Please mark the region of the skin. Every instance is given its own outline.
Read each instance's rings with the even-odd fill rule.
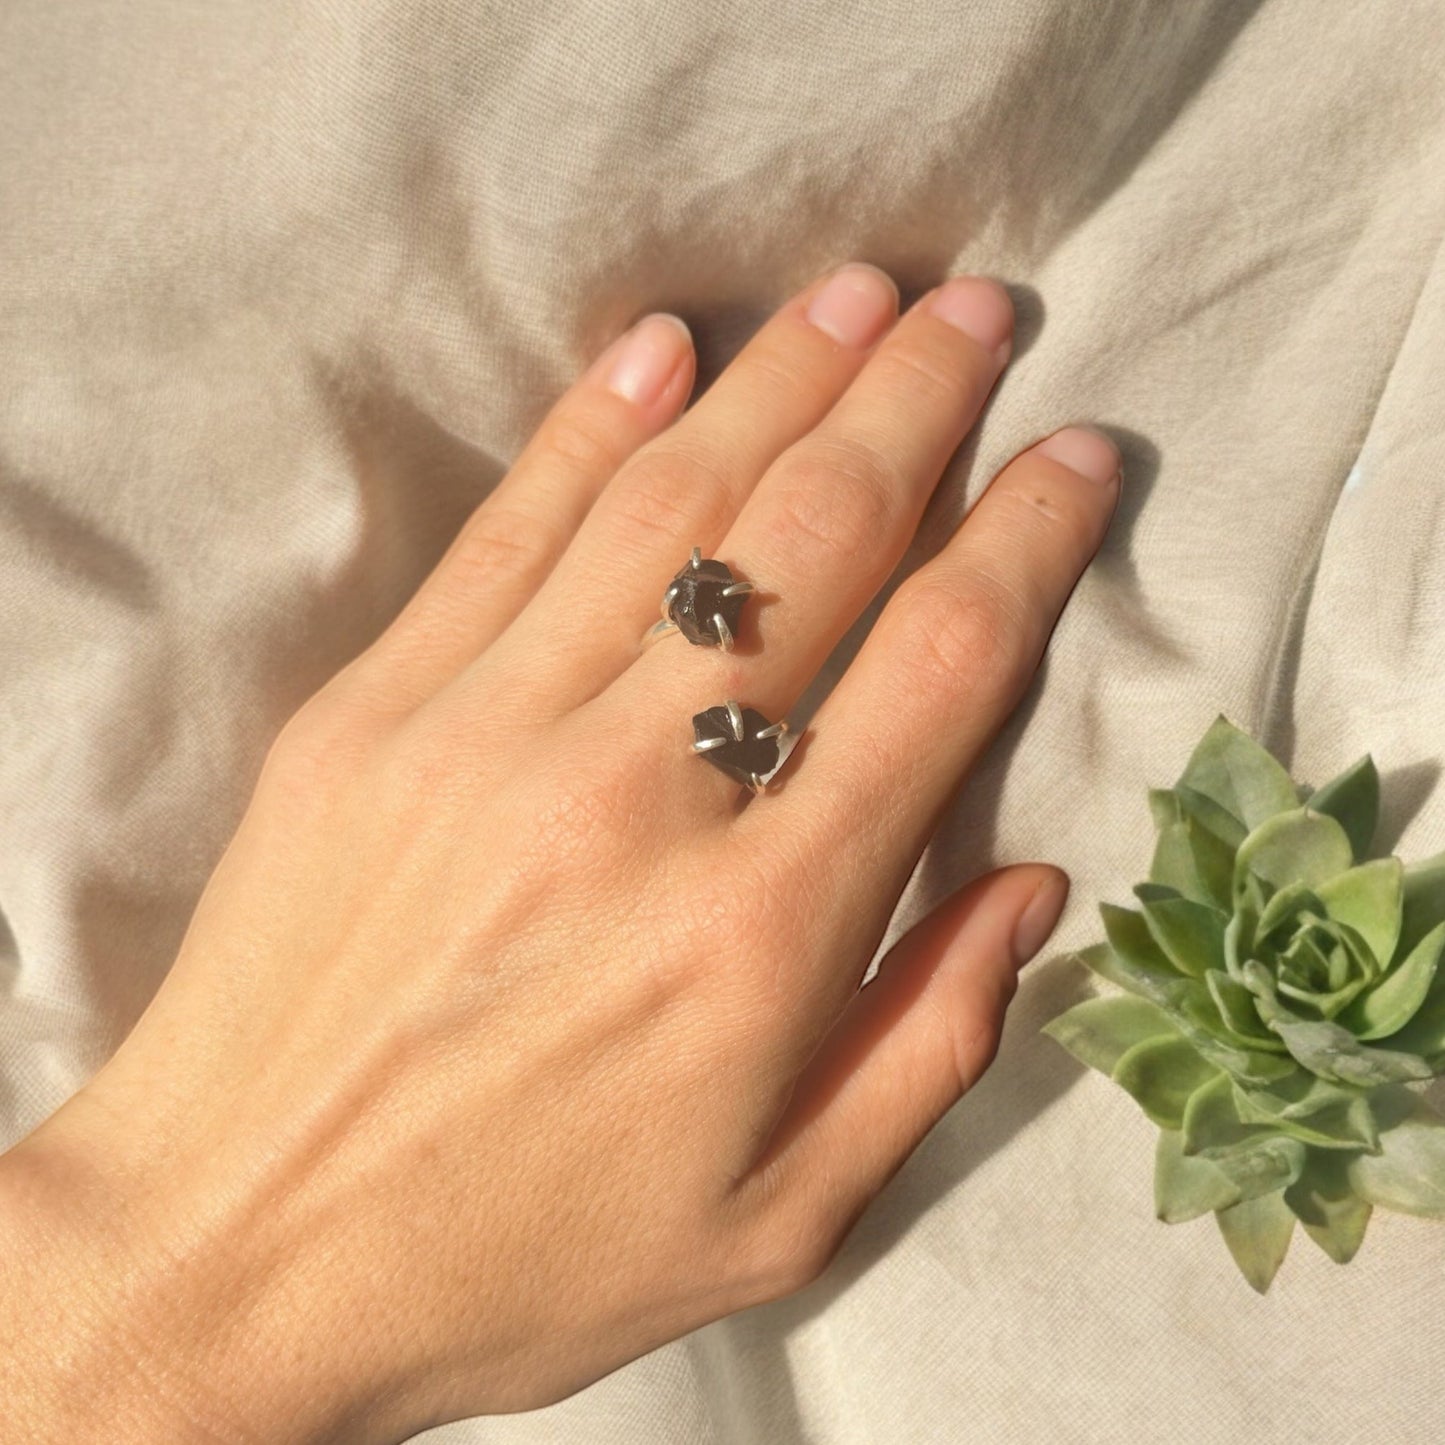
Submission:
[[[850,269],[857,305],[825,330],[809,316],[826,276],[783,305],[689,411],[695,360],[683,329],[646,318],[574,383],[395,623],[297,713],[271,747],[243,821],[206,887],[172,971],[131,1035],[91,1082],[0,1160],[0,1414],[6,1438],[45,1441],[395,1441],[453,1418],[542,1407],[712,1319],[795,1292],[820,1276],[865,1205],[992,1060],[1019,968],[1058,918],[1068,880],[1048,864],[1013,865],[973,881],[899,942],[867,988],[858,985],[919,854],[953,795],[1028,686],[1062,607],[1105,534],[1121,482],[1088,480],[1075,466],[1118,470],[1111,442],[1078,430],[1020,454],[991,484],[943,551],[902,583],[772,789],[754,799],[690,751],[692,714],[731,697],[781,718],[899,561],[944,467],[1006,364],[1010,315],[1002,287],[967,277],[922,298],[899,320],[887,279]],[[758,584],[731,655],[672,637],[639,649],[663,588],[696,543]],[[994,317],[1003,339],[990,345],[946,322],[936,307]],[[649,389],[628,342],[673,367]],[[576,599],[607,587],[579,637]]]

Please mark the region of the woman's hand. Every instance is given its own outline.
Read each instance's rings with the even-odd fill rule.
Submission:
[[[683,1332],[814,1280],[866,1203],[992,1059],[1017,969],[1051,930],[1068,885],[1056,868],[1016,866],[977,880],[905,937],[865,990],[858,983],[941,810],[1028,685],[1060,610],[1103,537],[1118,493],[1118,453],[1101,435],[1071,428],[1018,456],[995,480],[943,552],[903,583],[770,792],[753,799],[691,751],[693,714],[732,697],[780,719],[903,556],[930,493],[1007,361],[1012,311],[996,283],[957,278],[896,319],[896,293],[882,273],[854,265],[787,302],[682,419],[695,365],[685,329],[666,317],[643,320],[577,381],[393,626],[295,715],[273,747],[244,820],[206,888],[172,972],[131,1035],[94,1081],[6,1157],[0,1170],[0,1252],[11,1252],[13,1349],[0,1381],[27,1439],[158,1439],[391,1441],[449,1419],[552,1403]],[[732,654],[671,638],[639,650],[662,593],[695,544],[758,586]]]

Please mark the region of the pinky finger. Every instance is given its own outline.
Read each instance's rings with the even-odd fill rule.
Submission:
[[[760,1158],[737,1187],[744,1196],[753,1190],[762,1216],[782,1217],[783,1238],[808,1241],[826,1260],[865,1207],[947,1111],[978,1080],[994,1058],[1020,967],[1037,951],[1056,924],[1068,894],[1068,876],[1049,866],[1015,866],[986,875],[954,895],[901,939],[884,960],[875,980],[857,993],[800,1077],[786,1110]]]

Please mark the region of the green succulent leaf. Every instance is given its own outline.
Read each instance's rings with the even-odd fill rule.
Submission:
[[[1244,965],[1245,983],[1256,995],[1256,1007],[1267,1025],[1280,1036],[1292,1056],[1302,1065],[1328,1081],[1368,1087],[1431,1077],[1433,1072],[1421,1057],[1392,1050],[1365,1047],[1349,1030],[1332,1021],[1313,1021],[1302,1019],[1279,1000],[1273,977],[1256,961]]]
[[[1193,897],[1202,895],[1205,891],[1190,843],[1187,824],[1182,820],[1165,824],[1158,833],[1149,869],[1149,878],[1173,888],[1183,895]]]
[[[1271,816],[1298,807],[1298,790],[1284,768],[1272,755],[1220,713],[1191,754],[1178,784],[1202,795],[1248,828],[1253,830]]]
[[[1445,851],[1405,867],[1403,883],[1403,901],[1401,934],[1398,947],[1401,952],[1413,949],[1421,938],[1436,925],[1445,920]]]
[[[1332,1019],[1364,990],[1370,985],[1366,978],[1358,978],[1331,992],[1319,993],[1312,990],[1295,988],[1281,978],[1278,985],[1280,993],[1311,1004],[1321,1012],[1325,1019]]]
[[[1355,866],[1319,884],[1316,892],[1330,918],[1354,928],[1381,966],[1387,966],[1394,957],[1401,929],[1403,894],[1403,865],[1397,857],[1385,857]]]
[[[1281,1135],[1271,1135],[1235,1152],[1214,1156],[1196,1156],[1207,1158],[1223,1171],[1239,1189],[1243,1199],[1252,1198],[1285,1187],[1298,1177],[1308,1152],[1307,1147],[1300,1141]]]
[[[1204,1059],[1182,1038],[1176,1034],[1149,1038],[1135,1045],[1119,1058],[1112,1075],[1114,1080],[1134,1097],[1151,1120],[1165,1129],[1181,1129],[1186,1103],[1197,1088],[1216,1076],[1219,1071]]]
[[[1303,882],[1290,882],[1281,887],[1272,895],[1259,915],[1256,926],[1256,936],[1263,938],[1307,909],[1323,916],[1326,912],[1325,904],[1314,890]]]
[[[1100,977],[1140,997],[1165,1007],[1175,998],[1180,987],[1188,983],[1177,975],[1139,966],[1121,954],[1109,943],[1097,943],[1078,950],[1077,957]]]
[[[1181,896],[1173,889],[1151,882],[1137,885],[1133,890],[1140,903],[1148,932],[1175,968],[1191,977],[1202,978],[1207,969],[1221,966],[1223,959],[1223,937],[1228,915],[1208,904]]]
[[[1220,840],[1209,830],[1190,817],[1185,824],[1200,886],[1198,893],[1190,895],[1200,902],[1209,904],[1227,912],[1231,906],[1231,890],[1236,847]]]
[[[1207,1061],[1239,1078],[1250,1081],[1268,1081],[1290,1073],[1295,1065],[1286,1057],[1230,1044],[1205,986],[1197,980],[1185,978],[1172,971],[1153,968],[1127,959],[1109,943],[1097,943],[1078,950],[1076,957],[1100,977],[1159,1007],[1174,1027]],[[1113,911],[1125,919],[1135,919],[1150,947],[1155,947],[1142,925],[1142,916],[1119,908]]]
[[[1242,965],[1249,958],[1257,940],[1257,925],[1260,914],[1246,904],[1238,905],[1225,929],[1224,940],[1224,953],[1225,969],[1229,976],[1237,981],[1242,977]]]
[[[1178,798],[1172,789],[1156,788],[1148,788],[1147,793],[1147,800],[1156,831],[1162,831],[1171,824],[1181,821],[1183,814]]]
[[[1292,1075],[1266,1085],[1235,1085],[1233,1103],[1241,1122],[1272,1126],[1281,1132],[1321,1149],[1378,1150],[1378,1129],[1366,1092],[1327,1082],[1301,1068]]]
[[[1213,801],[1185,786],[1169,790],[1150,790],[1150,805],[1159,834],[1149,872],[1150,881],[1174,887],[1185,897],[1226,910],[1230,908],[1234,853],[1247,832],[1244,825]]]
[[[1355,1192],[1369,1203],[1398,1212],[1445,1220],[1445,1119],[1434,1113],[1423,1101],[1411,1096],[1408,1112],[1380,1133],[1381,1153],[1363,1154],[1350,1160],[1348,1177]]]
[[[1235,858],[1234,895],[1238,900],[1244,892],[1245,878],[1251,874],[1275,890],[1296,882],[1313,888],[1353,866],[1351,844],[1342,826],[1330,816],[1302,807],[1273,815],[1256,827],[1240,846]]]
[[[1267,1292],[1287,1252],[1296,1220],[1293,1212],[1286,1203],[1282,1189],[1237,1204],[1216,1213],[1219,1229],[1236,1263],[1252,1288],[1262,1294]]]
[[[1228,1031],[1229,1040],[1248,1048],[1283,1054],[1288,1050],[1281,1040],[1264,1025],[1255,1007],[1254,996],[1247,988],[1219,970],[1210,970],[1205,976],[1206,985]]]
[[[1142,914],[1134,910],[1103,902],[1099,910],[1109,944],[1126,964],[1145,973],[1157,974],[1164,979],[1178,979],[1178,973],[1167,956],[1155,941]]]
[[[1310,794],[1306,800],[1310,809],[1333,816],[1344,828],[1350,840],[1355,860],[1363,860],[1369,856],[1379,814],[1380,794],[1379,776],[1371,755],[1367,754],[1343,772]]]
[[[1229,1079],[1219,1079],[1202,1086],[1186,1106],[1184,1128],[1179,1135],[1179,1152],[1182,1159],[1207,1161],[1223,1174],[1238,1192],[1238,1199],[1248,1199],[1285,1187],[1299,1176],[1308,1150],[1302,1142],[1271,1130],[1242,1125],[1233,1111]],[[1204,1176],[1196,1174],[1195,1183],[1202,1188]]]
[[[1147,1000],[1130,994],[1097,997],[1084,1000],[1044,1024],[1041,1031],[1053,1038],[1084,1064],[1111,1077],[1120,1058],[1140,1042],[1162,1036],[1177,1036],[1174,1027],[1165,1013]]]
[[[1243,1144],[1254,1142],[1268,1132],[1263,1128],[1245,1124],[1240,1119],[1233,1103],[1233,1083],[1229,1077],[1220,1074],[1197,1088],[1187,1103],[1181,1123],[1184,1154],[1216,1157]]]
[[[1435,1073],[1445,1073],[1445,967],[1437,966],[1433,980],[1420,1006],[1404,1028],[1386,1039],[1389,1047],[1422,1057]]]
[[[1243,1081],[1264,1082],[1283,1077],[1294,1071],[1296,1064],[1286,1051],[1272,1052],[1256,1046],[1253,1041],[1238,1042],[1221,1019],[1215,1005],[1206,988],[1194,981],[1188,981],[1190,992],[1171,1013],[1179,1031],[1203,1057],[1218,1068]]]
[[[1185,1156],[1200,1156],[1214,1161],[1240,1188],[1243,1199],[1286,1186],[1299,1176],[1307,1153],[1306,1144],[1271,1127],[1248,1124],[1239,1119],[1233,1100],[1234,1084],[1227,1076],[1220,1076],[1197,1088],[1186,1106],[1183,1119],[1182,1148]]]
[[[1249,831],[1249,827],[1237,816],[1205,794],[1181,782],[1172,791],[1177,801],[1181,816],[1191,819],[1222,846],[1231,857]]]
[[[1445,946],[1445,921],[1425,935],[1406,958],[1402,961],[1372,989],[1356,998],[1350,1006],[1338,1015],[1338,1022],[1361,1040],[1373,1040],[1395,1035],[1417,1014],[1430,992]]]
[[[1182,1132],[1165,1128],[1160,1132],[1156,1147],[1154,1186],[1156,1215],[1162,1222],[1181,1223],[1240,1202],[1242,1195],[1239,1187],[1224,1170],[1212,1161],[1198,1156],[1185,1156],[1182,1151]]]
[[[1197,902],[1228,908],[1233,866],[1233,850],[1187,816],[1178,821],[1168,823],[1160,830],[1149,870],[1150,881],[1171,887],[1184,896]]]
[[[1284,1190],[1284,1201],[1300,1221],[1306,1232],[1332,1260],[1343,1265],[1353,1258],[1361,1245],[1372,1211],[1372,1205],[1357,1195],[1349,1177],[1350,1157],[1342,1154],[1311,1151],[1299,1178]]]

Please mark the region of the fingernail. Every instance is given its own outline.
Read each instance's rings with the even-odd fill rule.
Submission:
[[[1100,432],[1088,427],[1071,426],[1054,433],[1036,446],[1038,453],[1061,463],[1081,476],[1100,485],[1122,476],[1120,453],[1112,440]]]
[[[897,315],[898,290],[891,278],[878,268],[866,263],[849,263],[834,273],[811,300],[805,313],[809,322],[844,346],[866,348],[878,340]]]
[[[1040,949],[1056,925],[1068,896],[1069,882],[1067,875],[1055,871],[1040,885],[1016,922],[1011,943],[1011,950],[1016,968],[1022,968]]]
[[[640,406],[649,406],[658,399],[691,348],[691,335],[686,323],[670,313],[653,313],[643,318],[621,340],[606,379],[608,389]]]
[[[1011,349],[1013,326],[1013,309],[1010,297],[1003,286],[990,278],[975,276],[959,276],[946,281],[929,300],[928,308],[932,313],[964,333],[996,357],[999,362],[1006,360]]]

